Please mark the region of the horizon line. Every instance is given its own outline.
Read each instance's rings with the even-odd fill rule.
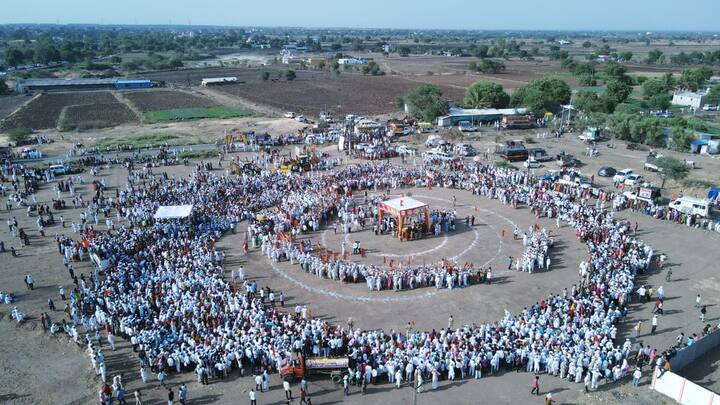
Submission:
[[[318,30],[358,30],[365,31],[376,30],[399,31],[416,31],[420,32],[427,31],[468,32],[522,32],[559,33],[630,33],[645,34],[649,32],[654,34],[673,33],[716,34],[720,34],[720,30],[696,30],[680,28],[676,29],[665,29],[657,30],[644,28],[590,29],[576,29],[568,28],[560,29],[538,28],[499,28],[487,29],[465,28],[447,28],[433,27],[429,28],[399,27],[376,27],[328,26],[296,26],[274,25],[232,25],[214,24],[172,23],[97,23],[75,22],[70,23],[50,22],[10,22],[6,23],[0,23],[0,27],[21,26],[85,26],[108,27],[139,27],[174,28],[186,27],[190,28],[253,29],[295,29]]]

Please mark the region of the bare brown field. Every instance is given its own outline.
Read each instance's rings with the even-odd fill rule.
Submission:
[[[119,125],[129,123],[135,123],[139,121],[135,113],[125,105],[118,102],[112,103],[84,105],[75,105],[66,107],[59,126],[66,129],[97,127],[106,127]]]
[[[97,92],[57,93],[42,94],[31,102],[15,113],[5,119],[2,124],[2,129],[8,129],[22,127],[36,129],[46,129],[55,128],[59,117],[63,109],[69,106],[80,105],[85,105],[108,104],[118,103],[117,99],[109,92],[105,91]]]
[[[396,98],[403,95],[416,86],[427,83],[439,85],[446,97],[455,102],[462,100],[466,87],[474,81],[465,75],[439,76],[417,76],[409,77],[393,75],[372,76],[350,73],[335,74],[320,72],[309,72],[293,81],[270,81],[213,87],[220,92],[240,97],[253,103],[267,105],[277,109],[299,112],[305,114],[316,114],[325,110],[340,114],[352,113],[373,115],[397,111]]]
[[[30,100],[31,98],[30,96],[18,95],[10,96],[0,97],[0,120],[4,118],[12,113],[24,103]]]

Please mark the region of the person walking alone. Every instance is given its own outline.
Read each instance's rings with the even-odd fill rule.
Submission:
[[[651,330],[651,334],[654,335],[656,331],[658,323],[658,316],[659,315],[655,314],[652,319],[651,324],[652,325]]]
[[[535,377],[532,383],[531,387],[532,387],[531,391],[531,395],[533,394],[538,395],[541,393],[539,392],[540,384],[539,375],[535,375]]]

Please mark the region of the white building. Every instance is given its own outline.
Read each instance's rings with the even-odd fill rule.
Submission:
[[[341,65],[361,65],[368,64],[366,63],[368,62],[363,59],[355,58],[342,58],[338,59],[338,64]]]
[[[673,94],[672,105],[691,107],[697,109],[701,108],[704,103],[705,92],[699,92],[681,91]]]

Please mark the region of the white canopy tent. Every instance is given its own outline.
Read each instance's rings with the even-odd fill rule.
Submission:
[[[192,210],[194,205],[176,205],[172,206],[160,206],[154,215],[154,219],[171,219],[188,218]]]

